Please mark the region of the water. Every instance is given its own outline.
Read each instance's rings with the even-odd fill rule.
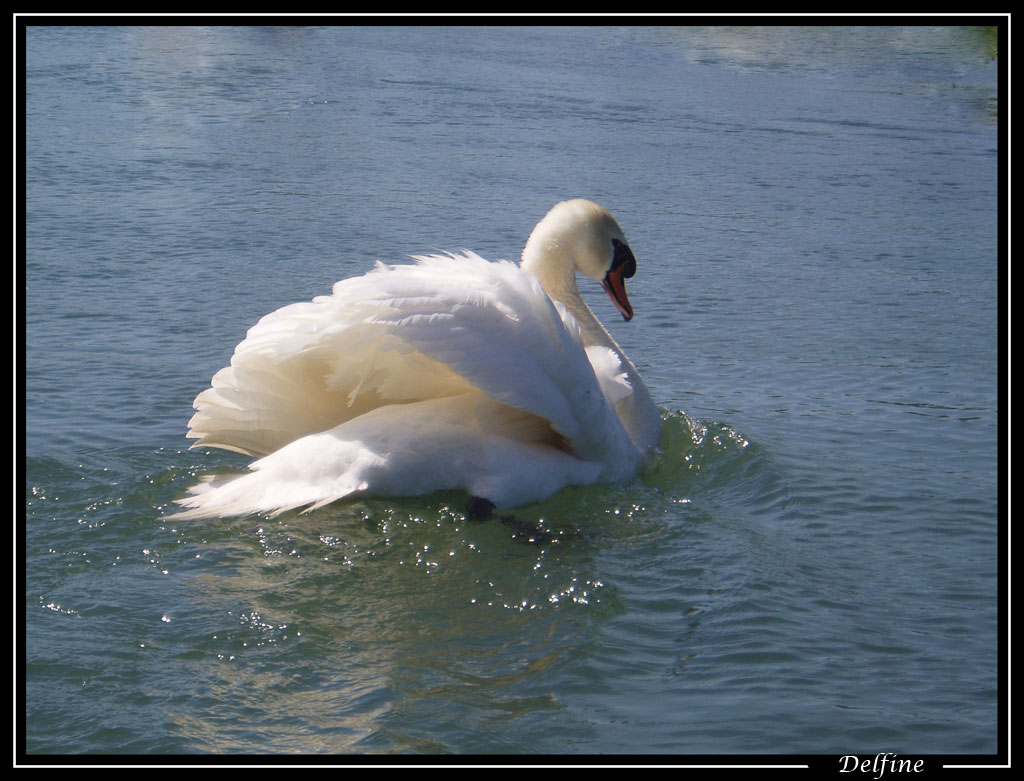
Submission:
[[[26,43],[27,210],[24,293],[24,748],[28,754],[379,753],[531,754],[992,753],[1006,749],[998,735],[998,90],[995,34],[980,28],[292,28],[30,27]],[[501,524],[466,522],[460,495],[338,503],[312,514],[171,524],[162,517],[198,474],[242,468],[239,456],[184,449],[191,403],[254,321],[277,307],[327,292],[334,281],[411,254],[466,246],[488,257],[516,257],[533,224],[559,199],[594,198],[619,217],[640,262],[630,288],[637,319],[622,324],[598,289],[585,293],[644,375],[667,420],[661,460],[634,485],[568,490],[522,516],[543,520],[554,542],[515,541]]]

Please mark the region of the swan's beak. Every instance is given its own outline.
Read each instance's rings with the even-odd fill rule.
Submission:
[[[613,240],[613,245],[615,250],[612,264],[601,283],[606,292],[622,315],[625,321],[629,321],[633,316],[633,310],[626,293],[624,280],[633,276],[636,270],[636,260],[629,246],[617,240]]]

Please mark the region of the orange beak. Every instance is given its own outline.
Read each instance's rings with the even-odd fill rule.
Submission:
[[[625,286],[625,279],[632,277],[636,271],[636,260],[629,246],[617,239],[613,239],[614,256],[611,266],[601,283],[603,287],[625,320],[629,321],[633,316],[633,310],[626,293]]]
[[[633,310],[627,296],[624,279],[623,268],[609,270],[601,283],[609,297],[623,316],[624,320],[629,321],[633,316]]]

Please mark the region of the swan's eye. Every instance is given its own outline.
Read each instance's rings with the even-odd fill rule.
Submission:
[[[628,245],[617,239],[612,239],[614,251],[613,259],[610,270],[613,271],[622,268],[622,277],[627,279],[632,277],[636,272],[636,261],[631,249]]]

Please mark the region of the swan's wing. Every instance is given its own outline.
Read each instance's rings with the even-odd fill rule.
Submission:
[[[417,266],[393,267],[389,292],[394,295],[373,319],[424,355],[443,364],[494,399],[544,419],[583,457],[604,461],[629,443],[628,436],[600,386],[583,346],[579,329],[571,315],[548,297],[534,276],[507,262],[490,263],[471,253],[453,257],[431,256],[418,258]]]
[[[417,265],[383,266],[366,275],[336,283],[332,295],[285,307],[261,319],[236,349],[230,365],[215,376],[211,388],[197,396],[189,434],[200,445],[223,447],[254,455],[268,454],[309,433],[326,431],[379,407],[455,395],[476,389],[501,402],[545,420],[576,452],[600,462],[629,447],[627,435],[600,386],[571,316],[553,304],[534,277],[508,262],[490,263],[469,252],[458,256],[417,257]]]
[[[196,412],[189,423],[188,437],[198,440],[193,446],[221,447],[251,455],[266,455],[307,434],[327,430],[381,405],[406,403],[428,397],[450,395],[468,390],[470,384],[446,367],[416,352],[371,319],[379,308],[371,301],[360,301],[354,290],[341,290],[342,298],[323,296],[311,302],[289,305],[262,318],[236,348],[230,364],[214,376],[210,388],[199,394],[194,403]]]

